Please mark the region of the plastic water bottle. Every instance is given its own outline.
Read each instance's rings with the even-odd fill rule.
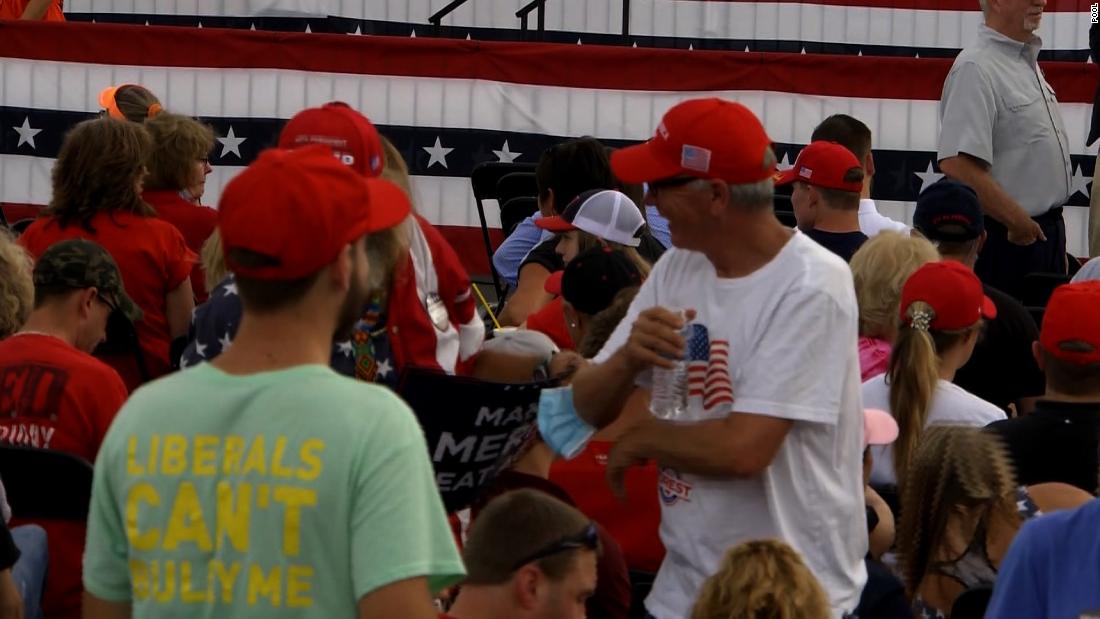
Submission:
[[[672,368],[653,367],[650,409],[654,416],[661,419],[672,420],[680,418],[687,411],[688,373],[688,360],[682,359],[674,359]],[[687,343],[692,332],[691,325],[686,320],[683,312],[680,312],[680,317],[686,321],[680,333]]]

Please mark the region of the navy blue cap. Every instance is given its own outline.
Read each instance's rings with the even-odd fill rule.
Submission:
[[[975,191],[967,185],[948,177],[944,177],[928,187],[918,196],[913,217],[913,226],[930,241],[965,242],[978,238],[984,230],[984,217]]]

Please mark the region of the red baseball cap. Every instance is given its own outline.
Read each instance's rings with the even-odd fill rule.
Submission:
[[[802,149],[792,167],[776,176],[776,186],[789,184],[795,181],[802,181],[812,185],[825,188],[858,193],[862,191],[862,179],[858,182],[845,182],[844,177],[853,168],[861,168],[860,162],[850,150],[836,142],[824,141],[814,141]]]
[[[1075,364],[1084,365],[1100,362],[1100,321],[1092,318],[1100,302],[1100,281],[1087,281],[1060,286],[1054,291],[1045,309],[1040,335],[1040,345],[1051,355],[1063,361]],[[1076,348],[1066,345],[1072,342],[1078,342],[1088,345]],[[1080,350],[1089,347],[1093,350]]]
[[[644,144],[623,148],[612,153],[611,164],[615,176],[625,183],[640,183],[681,176],[720,179],[732,184],[743,184],[761,181],[773,175],[775,170],[774,157],[765,161],[771,142],[757,117],[745,105],[716,98],[687,100],[668,110],[656,130],[654,137]]]
[[[384,166],[384,152],[381,139],[375,127],[366,117],[342,102],[329,102],[318,108],[311,108],[300,112],[287,122],[279,136],[278,148],[295,148],[310,144],[322,144],[328,146],[341,162],[350,166],[364,176],[375,177],[380,175]]]
[[[982,318],[993,319],[997,314],[996,305],[984,293],[981,282],[972,271],[957,261],[944,260],[925,264],[906,280],[902,290],[899,315],[908,325],[911,321],[906,317],[906,310],[914,301],[921,301],[931,306],[935,314],[928,327],[935,330],[961,330],[972,326]]]
[[[290,280],[308,276],[331,264],[345,246],[366,234],[396,226],[409,215],[411,207],[403,190],[388,181],[363,177],[333,158],[331,149],[316,145],[295,149],[269,149],[226,185],[219,202],[218,220],[227,266],[235,273],[261,280]],[[243,249],[270,257],[277,263],[269,266],[251,267],[234,263],[231,257],[232,249]]]

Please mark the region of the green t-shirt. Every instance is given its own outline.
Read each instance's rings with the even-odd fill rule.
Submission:
[[[423,433],[410,409],[388,389],[343,377],[324,366],[307,366],[246,376],[232,376],[206,363],[158,381],[135,392],[111,426],[97,458],[84,564],[84,586],[91,594],[108,601],[132,601],[134,617],[309,617],[324,618],[355,617],[357,599],[381,586],[411,577],[428,576],[432,592],[458,581],[464,572],[435,484]]]

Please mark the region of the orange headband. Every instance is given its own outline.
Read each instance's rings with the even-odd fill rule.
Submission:
[[[117,105],[116,98],[117,91],[122,87],[127,86],[137,86],[132,84],[121,84],[123,85],[109,87],[103,90],[99,96],[99,102],[102,108],[106,110],[110,117],[120,120],[128,120],[125,116],[119,109]],[[147,118],[153,118],[163,110],[162,104],[154,102],[149,107],[147,113]]]

